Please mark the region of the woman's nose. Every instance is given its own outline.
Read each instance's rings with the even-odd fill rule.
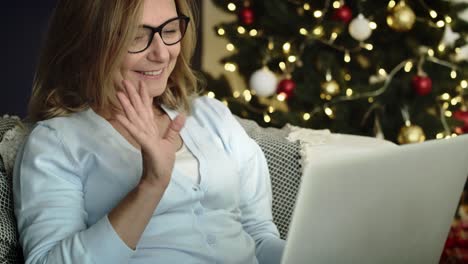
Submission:
[[[156,33],[154,36],[149,48],[149,58],[150,60],[161,61],[167,60],[169,57],[169,50],[162,40],[160,35]]]

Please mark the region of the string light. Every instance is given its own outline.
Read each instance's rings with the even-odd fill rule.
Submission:
[[[433,55],[434,57],[434,50],[432,49],[428,49],[427,54],[432,57]]]
[[[266,115],[265,113],[264,118],[265,123],[270,123],[271,122],[271,118],[267,113]]]
[[[273,41],[269,41],[268,45],[268,49],[271,50],[275,49],[274,48],[274,42]]]
[[[325,114],[329,117],[332,118],[334,117],[334,113],[332,109],[330,107],[326,107],[324,110]]]
[[[243,94],[244,98],[245,101],[250,102],[252,98],[252,95],[250,91],[248,90],[244,90]]]
[[[440,20],[436,22],[437,27],[441,28],[445,26],[445,22],[442,20]]]
[[[225,106],[228,106],[228,101],[225,99],[223,99],[222,102]]]
[[[378,70],[378,74],[382,76],[387,76],[387,73],[385,69],[381,68]]]
[[[430,13],[430,15],[433,19],[437,17],[438,14],[437,13],[435,10],[430,10],[429,15]]]
[[[446,47],[443,43],[442,43],[438,45],[438,49],[440,52],[444,52]]]
[[[281,102],[285,101],[286,97],[287,96],[283,93],[281,93],[277,95],[277,100]]]
[[[333,41],[338,37],[338,33],[336,32],[332,32],[330,36],[330,41],[334,42]]]
[[[332,99],[332,96],[328,94],[321,93],[320,96],[321,99],[329,101]]]
[[[454,106],[461,102],[462,100],[460,96],[458,96],[454,98],[451,100],[451,105]]]
[[[446,101],[450,99],[450,94],[446,93],[445,93],[441,95],[441,99]]]
[[[296,56],[292,55],[288,57],[288,61],[291,63],[293,63],[297,60]]]
[[[303,5],[303,9],[307,11],[310,10],[310,4],[308,3],[304,3]]]
[[[452,116],[452,112],[448,110],[446,110],[444,114],[445,114],[446,117],[451,117]]]
[[[468,83],[467,80],[463,80],[460,82],[460,86],[464,89],[466,89],[468,87]]]
[[[443,135],[445,134],[441,132],[436,135],[436,139],[443,139],[445,135]]]
[[[404,71],[406,72],[410,72],[413,66],[413,62],[412,61],[408,61],[408,63],[407,61],[404,67]]]
[[[347,88],[349,89],[346,89],[346,96],[350,97],[351,96],[353,95],[353,90],[351,88]]]
[[[244,27],[240,26],[237,28],[237,32],[240,34],[245,34],[246,30]]]
[[[210,98],[215,98],[215,93],[211,91],[207,93],[207,96]]]
[[[347,63],[349,63],[351,61],[351,57],[348,50],[347,52],[346,50],[344,57],[344,61]]]
[[[369,21],[369,27],[373,30],[377,29],[377,24],[375,22],[371,21],[370,23]]]
[[[334,1],[332,5],[333,5],[333,8],[337,9],[341,7],[341,5],[340,1]]]
[[[312,116],[308,113],[304,113],[303,116],[303,120],[308,121],[311,117]]]
[[[240,96],[240,92],[239,91],[235,91],[234,93],[233,91],[233,97],[235,98],[239,98]]]
[[[446,16],[445,18],[445,22],[448,24],[450,24],[452,22],[452,18],[450,16]]]
[[[258,32],[256,29],[253,29],[249,31],[249,35],[253,37],[256,36],[257,36]]]
[[[450,76],[452,79],[456,79],[457,75],[457,74],[456,70],[452,70],[450,74]]]
[[[235,64],[231,63],[230,64],[229,62],[225,64],[224,67],[226,71],[231,72],[235,72],[237,68]]]
[[[396,2],[394,0],[391,0],[390,2],[389,0],[388,7],[390,9],[396,6]]]
[[[221,36],[225,35],[225,30],[223,28],[219,28],[217,31],[218,35]]]
[[[229,3],[227,6],[228,10],[231,10],[229,11],[234,12],[235,11],[237,7],[236,6],[234,3]]]
[[[323,27],[321,26],[317,26],[317,27],[313,29],[313,34],[317,36],[321,36],[323,33]]]
[[[368,100],[369,103],[373,103],[374,102],[374,98],[373,97],[369,97]]]
[[[291,48],[291,44],[289,42],[285,42],[287,43],[284,43],[282,47],[284,52],[285,53],[289,53],[289,52]]]
[[[319,18],[322,17],[323,13],[321,10],[315,10],[313,14],[315,18]]]
[[[279,62],[279,64],[278,64],[281,70],[284,71],[286,70],[286,63],[284,62]]]
[[[344,76],[344,78],[346,81],[350,81],[352,78],[350,74],[348,73],[347,72]]]
[[[232,52],[233,51],[235,50],[235,46],[231,43],[228,43],[226,46],[226,48],[227,50]]]
[[[302,35],[307,35],[308,33],[307,29],[303,28],[300,28],[299,33]]]
[[[364,48],[370,51],[373,50],[373,45],[369,43],[368,43],[364,45]]]
[[[272,106],[269,106],[268,109],[268,111],[270,114],[274,112],[275,110],[276,109]]]

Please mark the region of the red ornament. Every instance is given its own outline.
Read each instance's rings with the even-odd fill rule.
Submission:
[[[344,5],[341,6],[341,7],[335,10],[332,17],[334,20],[341,21],[345,23],[349,23],[353,17],[352,10],[348,6]]]
[[[252,8],[248,6],[246,6],[241,9],[239,13],[239,18],[243,24],[248,25],[250,25],[254,23],[254,19],[255,17],[254,12]]]
[[[454,130],[459,134],[461,134],[468,133],[468,111],[458,110],[453,113],[453,118],[457,120],[461,121],[465,124],[460,127],[458,127]]]
[[[431,93],[432,89],[432,81],[429,77],[420,75],[413,76],[411,84],[413,88],[418,95],[423,96],[428,94]]]
[[[290,98],[293,94],[296,87],[296,83],[291,79],[283,79],[278,83],[277,90],[276,89],[277,94],[284,94],[286,98]]]

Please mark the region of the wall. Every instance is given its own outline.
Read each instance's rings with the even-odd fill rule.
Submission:
[[[48,17],[55,4],[55,0],[30,0],[26,1],[7,1],[2,4],[2,13],[0,17],[0,22],[2,26],[3,34],[1,43],[2,59],[1,67],[0,110],[0,115],[6,114],[17,115],[24,117],[26,113],[26,108],[31,89],[31,85],[33,77],[39,49],[41,45],[41,40],[46,28]]]

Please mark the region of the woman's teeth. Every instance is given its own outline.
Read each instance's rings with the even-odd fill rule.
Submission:
[[[155,76],[161,74],[163,70],[161,69],[162,70],[155,71],[139,72],[140,73],[144,75]]]

